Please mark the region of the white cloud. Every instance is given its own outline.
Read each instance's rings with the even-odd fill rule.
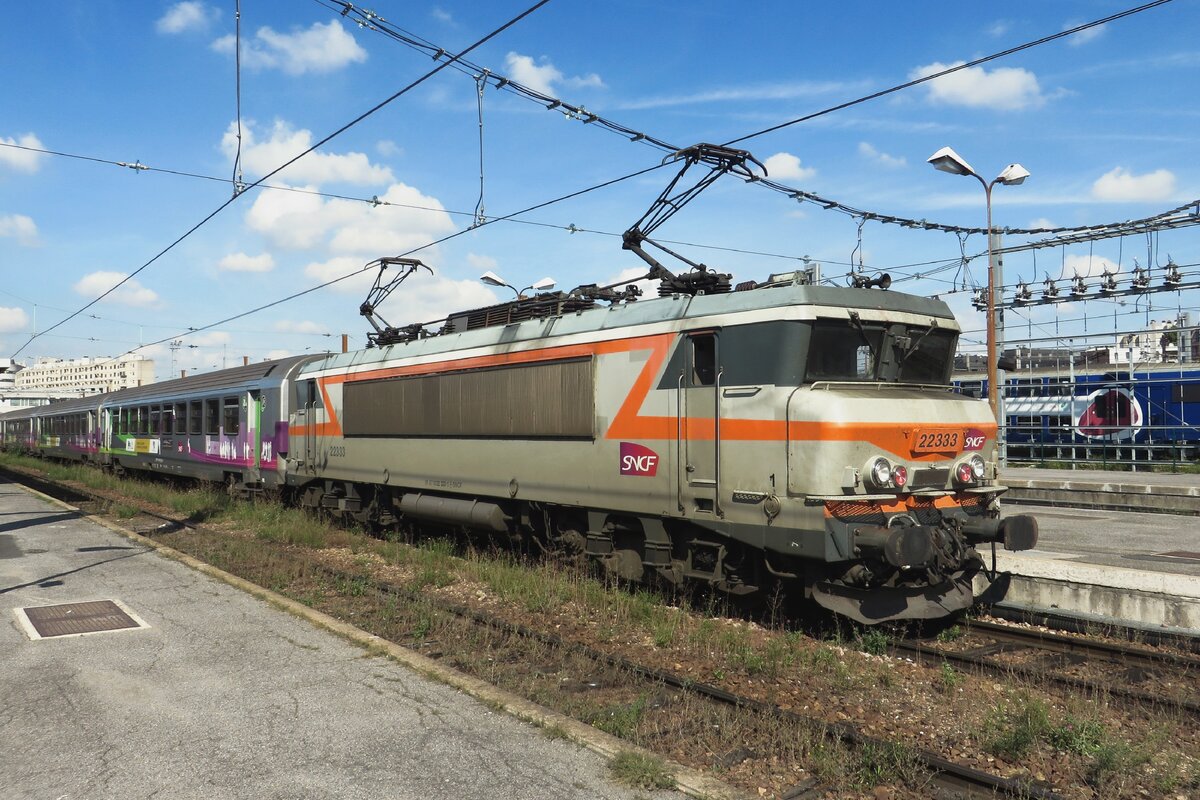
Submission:
[[[804,81],[794,83],[750,85],[710,90],[690,94],[658,96],[621,103],[620,108],[624,110],[642,110],[695,104],[797,99],[865,88],[864,84],[828,81],[824,82]]]
[[[315,195],[281,191],[265,192],[259,195],[246,215],[246,225],[268,238],[276,246],[293,249],[323,248],[333,256],[350,256],[355,265],[382,255],[402,253],[425,244],[456,229],[440,202],[403,183],[395,183],[378,197],[382,202],[417,207],[373,206],[357,201],[321,198]]]
[[[494,270],[498,267],[498,263],[496,259],[489,256],[479,255],[469,251],[466,257],[467,263],[475,269],[490,270]]]
[[[1158,201],[1169,199],[1175,192],[1175,175],[1167,169],[1161,169],[1139,176],[1122,167],[1117,167],[1096,180],[1092,187],[1091,195],[1096,200],[1117,202]]]
[[[1030,221],[1026,227],[1034,229],[1043,228],[1054,228],[1059,227],[1058,225],[1048,218],[1044,217],[1040,217]]]
[[[314,23],[310,28],[286,34],[277,32],[268,27],[261,27],[252,39],[243,40],[241,58],[243,66],[262,69],[279,69],[290,75],[331,72],[353,63],[361,63],[367,59],[367,53],[336,19],[327,23]],[[232,34],[213,41],[212,47],[216,52],[234,55],[236,40]]]
[[[390,168],[373,164],[365,154],[356,152],[341,154],[313,151],[278,174],[281,179],[294,182],[313,183],[341,182],[357,184],[383,184],[395,180]],[[307,129],[295,130],[287,121],[275,120],[265,140],[258,141],[255,122],[244,123],[242,127],[242,166],[252,174],[265,175],[313,145],[313,134]],[[237,122],[231,122],[221,140],[221,151],[232,161],[237,151]]]
[[[430,11],[430,15],[437,21],[443,24],[454,26],[455,22],[451,13],[439,7],[435,7]]]
[[[816,169],[801,166],[801,160],[796,156],[782,151],[771,156],[763,162],[767,170],[768,178],[780,180],[807,180],[815,176]]]
[[[32,247],[38,244],[38,232],[36,224],[30,217],[18,214],[0,216],[0,237],[8,237],[15,238],[20,245]]]
[[[1102,256],[1071,254],[1067,254],[1063,259],[1062,275],[1068,279],[1077,275],[1087,278],[1102,276],[1106,272],[1117,274],[1121,271],[1116,262]],[[1064,287],[1060,287],[1060,292],[1064,291]]]
[[[1045,102],[1036,77],[1033,73],[1021,68],[1000,67],[990,72],[981,67],[969,67],[936,79],[926,84],[931,102],[942,104],[999,110],[1017,110],[1042,106]],[[951,64],[935,63],[916,68],[908,76],[913,79],[925,77],[965,63],[960,61]]]
[[[229,333],[221,331],[208,331],[192,335],[186,340],[190,343],[202,347],[219,347],[223,345],[227,345],[232,342],[232,337]]]
[[[136,279],[132,279],[104,298],[104,302],[137,307],[148,307],[158,304],[159,296],[153,290],[143,287]],[[74,290],[79,294],[89,299],[95,299],[128,276],[124,273],[113,271],[96,271],[85,276],[73,286]]]
[[[561,82],[571,88],[604,88],[604,82],[597,73],[590,73],[585,76],[577,76],[567,77],[544,56],[539,65],[532,57],[514,52],[510,52],[506,55],[505,64],[509,75],[514,81],[543,94],[551,96],[555,95],[554,84]]]
[[[27,150],[21,150],[14,147],[0,147],[0,165],[8,166],[17,171],[28,173],[35,173],[40,167],[44,154]],[[34,133],[27,133],[18,138],[0,137],[0,143],[25,147],[44,149],[44,145]]]
[[[21,331],[25,330],[29,323],[29,318],[25,311],[18,307],[0,307],[0,332],[9,333]]]
[[[1076,47],[1084,45],[1101,37],[1106,31],[1106,25],[1099,25],[1079,32],[1067,38],[1067,43],[1071,46]],[[1080,25],[1082,21],[1073,21],[1063,26],[1063,31]]]
[[[1001,37],[1011,29],[1012,25],[1010,21],[1001,19],[994,22],[986,28],[988,35],[989,35],[995,38]]]
[[[185,0],[172,5],[156,23],[156,29],[159,33],[168,34],[177,34],[192,30],[202,30],[207,28],[209,22],[216,12],[203,4],[194,0]]]
[[[286,349],[275,349],[269,351],[266,356],[266,360],[271,361],[286,358],[292,355],[292,352]]]
[[[280,320],[274,324],[274,329],[279,332],[284,333],[307,334],[325,335],[329,332],[327,326],[321,324],[314,321],[306,320],[302,321],[284,320]]]
[[[870,144],[866,142],[860,142],[858,146],[858,151],[861,156],[881,165],[890,168],[900,168],[906,166],[908,161],[903,157],[897,157],[878,151]]]
[[[399,157],[404,155],[404,149],[391,140],[381,140],[376,143],[376,151],[382,156],[392,158]]]
[[[218,269],[222,271],[249,272],[268,272],[274,269],[275,265],[274,259],[270,253],[264,253],[257,256],[251,256],[241,252],[225,255],[218,263]]]

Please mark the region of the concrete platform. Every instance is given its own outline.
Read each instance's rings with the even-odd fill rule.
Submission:
[[[1200,474],[1176,474],[1172,473],[1028,468],[1011,467],[1003,470],[999,480],[1011,489],[1005,497],[1011,501],[1058,506],[1142,511],[1200,516]]]
[[[1007,606],[1029,610],[1063,613],[1098,622],[1116,622],[1133,626],[1200,635],[1200,523],[1188,516],[1078,509],[1033,508],[1014,504],[1005,507],[1004,516],[1028,512],[1039,519],[1040,535],[1038,549],[1020,553],[998,552],[997,567],[1013,574],[1002,600]],[[985,585],[981,580],[976,589],[982,593]]]
[[[0,793],[7,800],[55,798],[392,798],[422,800],[473,798],[606,798],[628,800],[649,795],[612,784],[603,757],[570,741],[549,738],[532,727],[334,635],[8,484],[0,481]],[[149,627],[31,640],[16,609],[103,599],[118,600]],[[683,798],[679,792],[658,792],[656,798]]]

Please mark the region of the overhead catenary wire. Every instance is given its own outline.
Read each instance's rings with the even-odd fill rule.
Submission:
[[[667,165],[661,162],[649,167],[540,203],[500,217],[490,217],[480,226],[468,227],[400,253],[396,257],[406,257],[469,233],[478,228],[506,220],[641,176],[662,168]],[[358,269],[346,273],[340,276],[272,301],[203,326],[191,327],[185,331],[156,341],[146,343],[121,355],[129,355],[143,348],[164,343],[215,328],[323,289],[360,274],[373,265],[372,261]]]
[[[251,189],[282,171],[297,161],[361,122],[454,63],[461,57],[481,46],[547,4],[550,0],[538,0],[534,4],[464,49],[460,54],[448,55],[448,60],[439,63],[432,69],[328,135],[246,187]],[[243,195],[245,192],[235,192],[232,196],[143,264],[104,292],[46,330],[33,335],[12,354],[14,358],[39,337],[59,327],[97,303],[153,264]]]
[[[1071,36],[1084,31],[1164,5],[1173,0],[1154,0],[1147,3],[1049,35],[979,58],[861,97],[762,129],[726,142],[723,146],[731,146],[807,121],[919,85],[959,71],[975,67],[1028,49]]]
[[[501,73],[461,59],[455,69],[472,78],[482,75],[496,87],[516,94],[575,120],[621,134],[633,142],[645,143],[669,153],[678,153],[681,147],[632,128],[559,98],[528,87]],[[1156,0],[1148,3],[1067,29],[939,72],[833,106],[770,128],[727,142],[726,147],[784,127],[822,116],[927,82],[946,75],[1054,41],[1163,5],[1172,0]],[[986,228],[958,226],[909,218],[862,209],[766,178],[751,181],[801,202],[809,202],[847,215],[854,219],[897,225],[908,228],[967,234],[987,234]],[[383,34],[402,44],[438,59],[446,53],[445,48],[390,23],[374,11],[356,6],[346,0],[314,0],[320,5],[344,17],[351,17],[362,28]],[[1011,235],[1030,235],[1076,233],[1083,235],[1094,229],[1111,229],[1123,223],[1116,222],[1074,227],[996,228],[995,231]],[[1196,205],[1200,214],[1200,198],[1164,214],[1176,213]]]

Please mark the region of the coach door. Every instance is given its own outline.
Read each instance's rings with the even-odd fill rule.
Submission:
[[[720,364],[719,335],[715,330],[688,334],[684,342],[686,352],[678,382],[677,464],[680,471],[679,488],[681,510],[688,514],[697,513],[723,516],[719,498],[720,464],[720,387],[722,370]]]

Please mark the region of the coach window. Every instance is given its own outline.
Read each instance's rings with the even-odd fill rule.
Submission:
[[[692,386],[710,386],[715,384],[716,378],[716,337],[711,333],[691,336],[693,369],[692,374]]]
[[[217,435],[219,432],[220,416],[220,401],[216,398],[209,398],[204,401],[205,407],[205,435]]]
[[[202,408],[201,401],[194,400],[189,403],[189,414],[188,431],[190,435],[197,435],[202,434],[203,430],[202,425]]]
[[[163,404],[161,411],[161,421],[160,434],[165,435],[171,435],[174,427],[173,416],[173,406],[170,404]]]
[[[150,412],[148,433],[156,436],[161,433],[161,406],[150,406]]]
[[[224,433],[227,436],[234,436],[238,434],[240,429],[239,408],[239,401],[237,397],[226,397],[223,401],[223,411]]]
[[[116,412],[118,421],[117,428],[117,434],[123,436],[128,435],[129,429],[129,422],[130,408],[121,408]]]
[[[177,435],[185,435],[187,432],[187,403],[176,403],[174,406],[174,433]]]

